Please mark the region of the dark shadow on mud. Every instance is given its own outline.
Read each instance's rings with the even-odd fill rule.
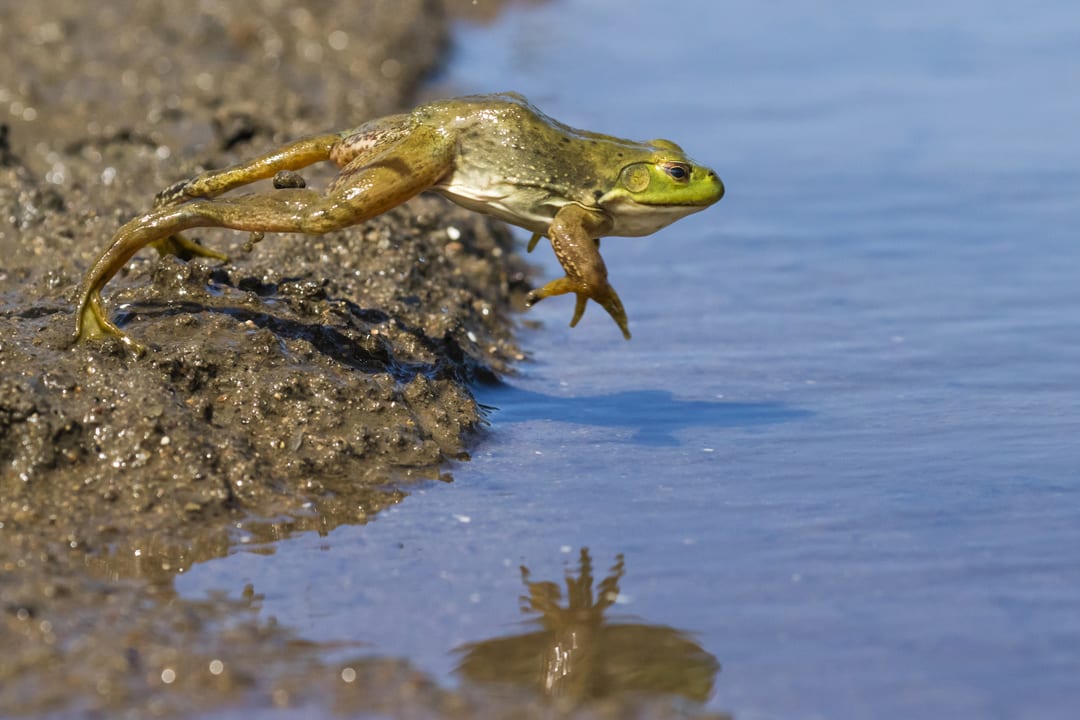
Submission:
[[[500,425],[539,420],[632,430],[636,431],[631,441],[646,446],[677,446],[681,444],[676,435],[679,431],[691,428],[746,428],[792,422],[812,417],[813,412],[778,402],[742,402],[685,400],[677,398],[669,391],[641,390],[577,397],[561,397],[517,389],[508,384],[481,391],[478,396],[491,412],[490,419]]]
[[[322,354],[335,361],[353,369],[369,373],[385,372],[388,366],[392,366],[391,354],[383,344],[375,344],[370,348],[363,347],[339,330],[316,321],[308,322],[278,316],[264,311],[230,305],[212,305],[191,301],[171,301],[128,303],[115,313],[115,320],[122,329],[134,317],[169,317],[210,312],[223,314],[260,329],[265,329],[282,339],[293,339],[307,341]]]
[[[495,371],[468,353],[451,334],[437,339],[426,335],[422,330],[392,318],[381,310],[363,308],[348,300],[337,300],[332,303],[342,309],[335,313],[345,324],[337,327],[327,324],[325,319],[303,320],[252,308],[222,302],[210,303],[191,301],[168,300],[126,303],[115,312],[114,319],[122,329],[134,318],[162,318],[203,313],[214,313],[225,315],[255,328],[269,331],[280,340],[304,340],[328,359],[352,369],[367,373],[390,372],[398,382],[406,382],[419,375],[434,379],[448,378],[465,383],[475,382],[492,383],[499,381]],[[397,329],[413,337],[417,344],[438,359],[434,363],[403,362],[396,360],[388,342],[369,331],[388,322],[394,323]],[[254,292],[269,300],[268,306],[284,305],[284,299],[274,293],[275,285],[267,285]],[[235,287],[240,290],[249,289],[242,283]]]

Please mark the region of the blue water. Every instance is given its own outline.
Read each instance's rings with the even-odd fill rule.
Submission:
[[[604,240],[602,251],[635,333],[629,344],[595,304],[577,329],[567,328],[572,301],[548,299],[527,314],[543,324],[520,335],[533,359],[502,387],[476,389],[482,401],[497,408],[471,462],[451,467],[456,482],[427,486],[367,525],[282,541],[271,556],[243,553],[195,567],[176,582],[189,597],[254,584],[266,612],[312,640],[361,641],[372,653],[404,657],[451,686],[461,644],[520,632],[521,564],[537,579],[559,580],[587,546],[601,578],[621,552],[627,568],[613,612],[687,631],[723,665],[707,706],[747,718],[1072,718],[1080,704],[1080,88],[1080,8],[1065,2],[759,3],[568,0],[512,9],[493,27],[462,27],[455,64],[443,82],[457,93],[518,89],[550,114],[573,125],[634,138],[669,137],[718,171],[729,191],[719,205],[649,238]],[[533,253],[548,279],[560,272],[547,247]]]

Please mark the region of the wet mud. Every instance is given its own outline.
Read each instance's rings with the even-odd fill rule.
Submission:
[[[362,3],[173,3],[128,0],[93,7],[67,0],[0,5],[0,40],[5,58],[0,84],[0,642],[0,715],[175,716],[237,708],[283,707],[314,716],[368,712],[455,717],[544,715],[531,693],[482,700],[468,691],[446,691],[398,658],[326,664],[326,649],[259,615],[259,595],[196,602],[176,597],[171,580],[191,564],[226,554],[239,543],[272,541],[293,532],[360,523],[406,496],[411,483],[447,481],[446,460],[464,457],[483,418],[469,383],[494,381],[523,357],[513,338],[513,309],[529,288],[526,267],[504,226],[425,196],[364,225],[319,237],[270,235],[250,249],[241,233],[192,233],[200,242],[230,255],[229,262],[184,261],[143,250],[105,290],[112,317],[151,350],[137,358],[116,340],[74,345],[74,294],[84,272],[121,224],[151,206],[154,193],[178,180],[234,163],[305,134],[343,128],[408,106],[448,48],[447,8],[424,0],[366,0]],[[333,169],[303,173],[309,186],[327,182]]]

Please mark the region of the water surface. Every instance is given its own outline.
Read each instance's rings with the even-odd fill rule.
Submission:
[[[373,653],[404,657],[451,685],[465,644],[527,633],[518,604],[524,564],[533,580],[573,578],[588,547],[598,584],[622,555],[626,566],[607,614],[682,633],[721,663],[707,705],[742,718],[842,717],[1066,718],[1080,705],[1080,481],[1080,242],[1080,94],[1080,11],[1064,1],[1025,7],[999,2],[905,3],[901,5],[568,0],[510,11],[495,27],[464,27],[448,84],[465,93],[517,89],[556,118],[581,127],[636,138],[669,136],[719,172],[729,190],[721,204],[649,238],[605,240],[603,252],[635,333],[629,344],[595,304],[577,329],[567,328],[572,302],[550,299],[528,313],[542,328],[522,332],[533,359],[501,387],[476,389],[482,401],[497,408],[471,462],[451,468],[456,482],[427,486],[366,526],[292,538],[265,555],[242,553],[194,568],[176,581],[183,594],[239,593],[247,582],[265,595],[264,610],[312,639],[362,642]],[[535,253],[546,278],[559,273],[548,248]]]

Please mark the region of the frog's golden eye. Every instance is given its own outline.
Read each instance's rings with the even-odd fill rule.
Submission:
[[[677,162],[666,162],[661,165],[664,171],[673,179],[680,182],[684,182],[689,180],[691,172],[691,168],[688,164]]]

